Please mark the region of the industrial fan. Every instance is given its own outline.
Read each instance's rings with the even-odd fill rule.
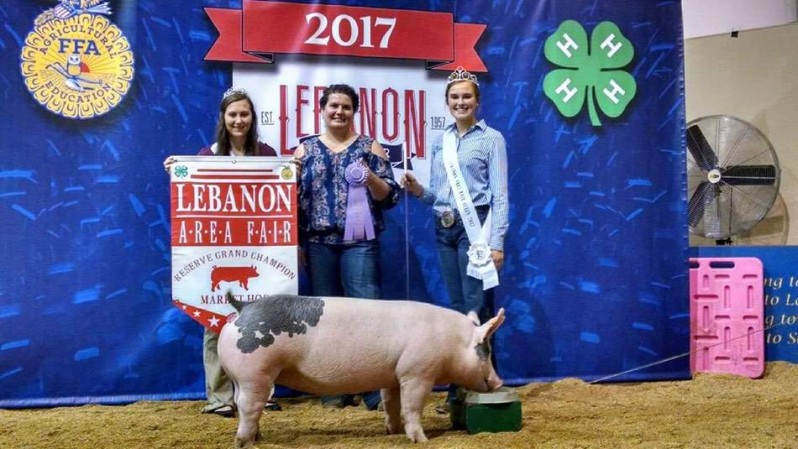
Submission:
[[[778,195],[780,170],[777,157],[772,146],[765,136],[754,126],[733,116],[718,115],[699,118],[689,123],[687,128],[688,166],[688,216],[690,233],[713,239],[719,244],[730,244],[732,237],[749,230],[767,215]]]

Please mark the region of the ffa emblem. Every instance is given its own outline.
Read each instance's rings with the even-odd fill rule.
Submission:
[[[293,171],[291,167],[287,165],[286,165],[282,167],[280,175],[283,180],[289,180],[293,178]]]
[[[45,11],[36,18],[33,30],[27,35],[21,54],[21,70],[26,86],[36,100],[49,111],[68,118],[87,119],[103,115],[115,107],[129,90],[134,75],[133,56],[128,42],[119,28],[104,16],[112,14],[108,3],[97,0],[61,0],[57,6]]]

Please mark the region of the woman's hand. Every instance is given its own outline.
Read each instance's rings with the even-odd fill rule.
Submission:
[[[301,159],[295,157],[290,160],[290,164],[294,165],[295,172],[295,176],[297,183],[299,183],[301,179],[301,175],[302,171],[303,163]]]
[[[361,162],[366,172],[364,183],[368,189],[373,199],[380,201],[384,200],[390,193],[390,186],[381,178],[378,175],[371,171],[367,162],[364,158]],[[382,146],[375,140],[372,144],[370,152],[383,159],[388,160],[387,154]]]
[[[400,185],[405,188],[414,196],[418,198],[422,196],[424,192],[424,189],[412,173],[405,172],[400,180]]]
[[[500,271],[503,266],[504,256],[503,251],[493,250],[491,252],[491,256],[494,264],[497,271]]]
[[[307,263],[306,252],[302,246],[298,245],[297,247],[297,251],[299,267],[303,268],[307,267]]]
[[[300,143],[294,150],[292,159],[289,162],[295,166],[296,179],[297,183],[300,183],[302,170],[303,166],[303,158],[305,155],[305,151],[304,144]]]
[[[164,169],[167,174],[170,173],[171,166],[176,162],[176,159],[172,156],[168,156],[163,162]]]

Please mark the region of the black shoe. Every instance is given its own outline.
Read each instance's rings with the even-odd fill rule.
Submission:
[[[367,410],[372,411],[384,411],[383,405],[381,399],[374,404],[370,405],[364,401],[363,401],[365,406]]]
[[[276,402],[272,401],[268,401],[265,405],[264,409],[267,411],[282,411],[282,407]]]
[[[354,395],[342,395],[340,396],[325,396],[321,398],[322,405],[326,408],[332,408],[339,409],[344,408],[348,406],[353,406],[358,405],[355,401]]]
[[[228,418],[232,418],[234,415],[234,411],[232,407],[228,405],[224,405],[224,406],[218,408],[210,412],[210,413],[223,417]]]
[[[337,397],[326,400],[322,400],[322,405],[324,408],[335,409],[341,409],[346,406],[342,398]]]

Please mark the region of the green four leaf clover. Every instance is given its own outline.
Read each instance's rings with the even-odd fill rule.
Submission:
[[[631,43],[614,23],[607,21],[599,23],[593,31],[589,46],[587,34],[581,24],[570,19],[560,24],[556,32],[547,38],[544,47],[545,56],[551,62],[563,68],[553,70],[546,75],[543,82],[543,89],[548,98],[553,102],[563,116],[573,117],[580,113],[586,99],[592,126],[602,126],[595,105],[607,116],[615,118],[622,114],[636,94],[636,82],[630,74],[620,69],[629,64],[634,57],[634,49]]]
[[[188,169],[185,165],[180,165],[175,168],[175,176],[179,178],[182,178],[188,175]]]

